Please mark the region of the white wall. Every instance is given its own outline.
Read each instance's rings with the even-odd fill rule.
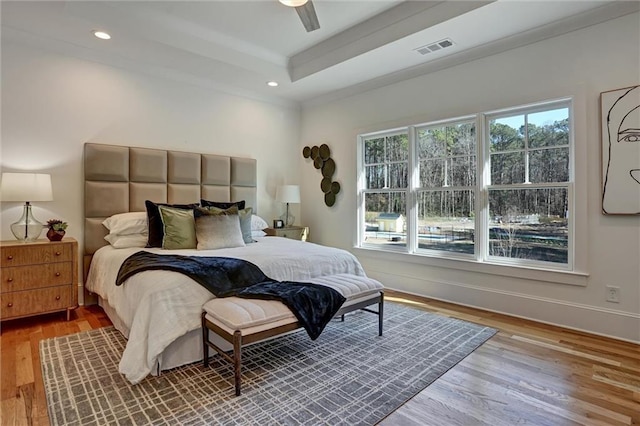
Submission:
[[[83,181],[82,166],[83,144],[89,142],[178,150],[255,158],[258,164],[258,213],[268,220],[281,214],[284,206],[274,201],[276,185],[286,183],[297,183],[299,172],[298,143],[300,111],[149,76],[33,48],[2,40],[2,96],[1,163],[2,171],[37,171],[51,174],[55,201],[34,203],[34,215],[43,222],[51,218],[60,218],[70,223],[66,234],[83,243]],[[19,218],[22,210],[21,203],[1,203],[0,234],[3,240],[14,240],[8,225]],[[294,214],[298,217],[297,206],[293,206]]]
[[[567,96],[574,96],[576,116],[576,156],[583,179],[579,203],[585,209],[577,212],[582,225],[578,232],[587,248],[585,252],[586,287],[430,266],[415,256],[408,262],[406,256],[385,257],[367,250],[353,250],[363,264],[368,274],[379,279],[389,287],[437,298],[640,342],[640,216],[605,216],[601,214],[600,165],[599,92],[640,84],[639,15],[633,14],[612,21],[438,72],[422,76],[327,104],[303,109],[300,153],[303,146],[327,143],[337,164],[336,179],[343,185],[334,208],[325,207],[319,187],[321,175],[307,159],[301,169],[303,190],[302,208],[303,222],[311,227],[312,240],[348,249],[353,247],[356,225],[356,136],[360,133],[470,114]],[[605,284],[621,287],[621,303],[613,304],[605,301]]]

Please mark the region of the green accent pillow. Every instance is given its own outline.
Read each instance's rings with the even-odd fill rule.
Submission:
[[[158,207],[162,221],[164,234],[162,241],[162,249],[195,249],[197,245],[194,214],[193,210],[188,210],[159,205]]]
[[[244,243],[247,244],[255,242],[252,237],[251,229],[252,207],[236,210],[239,217],[242,236]],[[214,206],[207,206],[203,208],[211,212],[218,213],[233,214],[237,214],[234,212],[232,212],[235,206],[231,206],[230,208],[226,209],[219,208]]]

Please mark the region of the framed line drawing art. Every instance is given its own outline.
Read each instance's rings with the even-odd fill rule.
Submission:
[[[640,85],[604,92],[600,95],[601,118],[602,166],[602,210],[604,214],[640,214]]]

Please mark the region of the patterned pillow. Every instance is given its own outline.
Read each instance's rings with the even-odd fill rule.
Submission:
[[[245,246],[240,226],[240,223],[237,206],[234,206],[228,209],[216,212],[206,208],[198,208],[196,212],[195,224],[197,243],[197,249],[202,250],[226,248],[239,247]]]
[[[194,214],[193,210],[189,210],[176,208],[161,205],[158,206],[163,225],[163,230],[162,249],[195,249],[197,244],[196,238]]]
[[[159,212],[158,206],[165,206],[182,209],[187,209],[191,210],[199,206],[197,203],[191,204],[171,204],[155,203],[146,199],[145,204],[147,212],[148,222],[148,234],[149,232],[147,247],[162,247],[163,235],[164,235],[162,219]]]

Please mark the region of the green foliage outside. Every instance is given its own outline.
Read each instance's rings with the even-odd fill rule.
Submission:
[[[535,187],[541,183],[563,183],[569,180],[569,118],[543,124],[525,123],[533,114],[489,122],[489,140],[491,185],[533,184],[531,188],[489,189],[489,209],[492,226],[499,231],[490,232],[490,252],[499,256],[532,258],[566,263],[568,194],[565,187]],[[476,131],[474,121],[456,124],[419,129],[417,133],[417,150],[419,166],[419,187],[417,193],[418,229],[436,229],[439,225],[451,227],[452,243],[456,243],[464,248],[449,246],[450,251],[473,251],[473,227],[475,211],[475,194],[477,162]],[[406,216],[406,192],[409,180],[408,139],[406,133],[367,140],[364,145],[364,160],[366,172],[366,188],[384,190],[380,193],[365,193],[365,222],[370,225],[375,224],[379,213],[399,213]],[[447,250],[448,242],[435,240],[423,242]],[[533,247],[538,245],[558,249],[552,253]],[[504,124],[517,122],[520,118],[522,123],[518,126]]]

